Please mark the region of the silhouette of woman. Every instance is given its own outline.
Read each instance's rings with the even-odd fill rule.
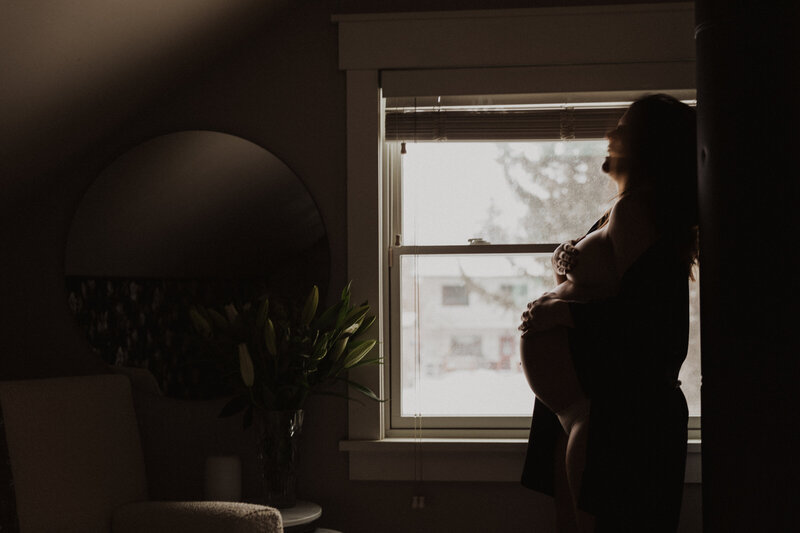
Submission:
[[[670,96],[659,94],[640,98],[629,107],[616,128],[608,133],[609,154],[602,167],[617,184],[618,201],[582,238],[560,245],[552,257],[558,287],[529,304],[522,317],[521,356],[526,378],[537,397],[522,484],[555,496],[560,532],[676,531],[679,516],[685,466],[688,410],[677,377],[688,348],[688,282],[697,256],[696,209],[696,122],[694,110]]]

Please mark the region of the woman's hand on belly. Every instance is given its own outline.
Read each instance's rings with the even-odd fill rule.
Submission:
[[[560,326],[572,327],[574,325],[567,301],[559,298],[557,293],[553,292],[545,293],[536,300],[529,303],[526,310],[522,314],[522,322],[518,328],[524,335],[529,332],[536,332],[548,330]]]
[[[563,282],[566,278],[566,274],[572,270],[576,264],[579,251],[575,246],[581,239],[575,239],[560,244],[556,249],[551,257],[551,264],[558,283]]]

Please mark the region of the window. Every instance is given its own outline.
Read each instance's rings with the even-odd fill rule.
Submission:
[[[413,107],[403,106],[403,100],[387,101],[385,131],[388,166],[387,187],[390,208],[387,219],[395,246],[391,246],[389,330],[392,352],[392,368],[390,430],[398,434],[417,425],[421,416],[427,429],[484,428],[527,429],[534,398],[508,339],[518,339],[517,324],[527,302],[555,286],[549,255],[560,242],[581,236],[612,205],[617,189],[601,168],[608,146],[602,135],[614,125],[628,103],[585,103],[575,106],[530,105],[496,106],[435,106],[431,110],[415,101]],[[696,377],[690,362],[682,375],[687,388],[695,389]]]
[[[502,428],[526,431],[534,399],[517,358],[509,354],[509,339],[518,339],[516,328],[529,295],[533,297],[555,286],[548,260],[557,243],[582,235],[605,210],[616,193],[607,176],[599,170],[608,146],[602,137],[624,111],[620,105],[586,104],[578,108],[540,105],[427,107],[417,99],[412,107],[387,102],[386,121],[387,157],[391,162],[387,184],[393,240],[389,317],[403,317],[389,321],[392,354],[392,395],[391,432],[414,427],[423,416],[425,428]]]

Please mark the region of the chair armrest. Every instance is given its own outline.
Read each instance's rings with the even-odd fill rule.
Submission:
[[[283,533],[282,519],[279,511],[273,508],[255,504],[232,502],[138,502],[123,505],[114,510],[112,521],[112,533],[173,533],[179,531],[190,531],[194,533]]]

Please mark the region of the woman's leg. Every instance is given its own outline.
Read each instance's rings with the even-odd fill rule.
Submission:
[[[559,432],[556,442],[554,453],[554,498],[556,514],[556,529],[557,533],[579,533],[576,510],[568,479],[566,465],[567,435],[563,432]]]
[[[565,463],[568,482],[574,504],[574,511],[577,518],[578,528],[581,533],[594,533],[594,516],[579,509],[577,505],[581,491],[583,474],[585,467],[588,436],[588,408],[584,413],[576,416],[572,423],[567,440],[565,458]]]
[[[556,453],[565,458],[562,468],[556,461],[557,477],[561,468],[565,469],[573,515],[577,518],[578,530],[584,533],[591,533],[594,529],[593,517],[577,508],[586,456],[590,402],[580,386],[569,349],[568,335],[566,328],[562,327],[523,336],[521,347],[523,369],[529,384],[539,400],[543,401],[557,416],[564,430],[566,443],[565,448],[557,446]],[[558,517],[560,519],[566,497],[556,500]]]

